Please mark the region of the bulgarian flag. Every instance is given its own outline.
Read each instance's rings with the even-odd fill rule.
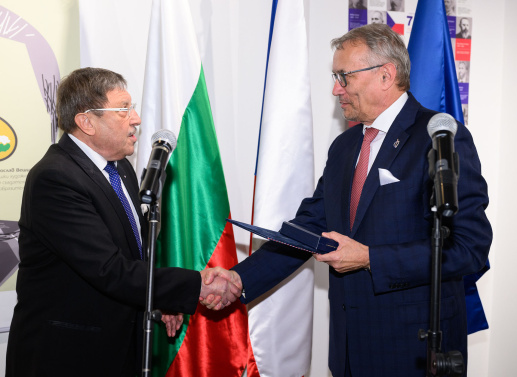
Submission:
[[[282,222],[293,218],[302,200],[312,195],[314,188],[313,137],[307,40],[303,0],[273,0],[272,9],[263,103],[255,177],[253,224],[268,229],[280,229]],[[247,377],[300,377],[309,371],[312,346],[313,300],[314,283],[313,258],[275,288],[248,306],[250,343]],[[257,249],[263,241],[253,237],[252,249]]]
[[[148,45],[142,109],[142,123],[136,170],[141,171],[146,166],[151,149],[150,141],[153,133],[160,129],[169,129],[177,135],[177,146],[167,166],[167,177],[162,194],[161,215],[161,229],[158,240],[156,254],[157,266],[174,266],[197,270],[218,266],[228,269],[237,263],[236,249],[232,227],[224,220],[231,216],[222,165],[192,18],[187,0],[153,0]],[[172,340],[167,337],[163,326],[155,326],[153,346],[152,375],[156,377],[172,376],[241,376],[245,368],[247,348],[247,314],[244,306],[238,301],[229,307],[218,312],[211,311],[199,304],[195,315],[186,317],[180,333]]]

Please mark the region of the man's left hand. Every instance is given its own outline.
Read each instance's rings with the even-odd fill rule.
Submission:
[[[183,315],[182,313],[179,313],[175,314],[162,314],[161,320],[166,326],[167,335],[170,337],[175,337],[176,333],[180,328],[183,322]]]

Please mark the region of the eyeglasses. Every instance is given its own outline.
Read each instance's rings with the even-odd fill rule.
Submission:
[[[86,113],[93,111],[116,111],[118,112],[123,111],[127,112],[126,117],[126,119],[131,117],[136,106],[136,103],[132,103],[130,107],[128,108],[107,108],[93,109],[89,109],[83,112]]]
[[[386,64],[387,63],[379,65],[378,65],[362,69],[347,72],[333,73],[332,72],[332,77],[335,83],[336,79],[342,87],[346,87],[347,86],[346,75],[363,71],[371,70],[372,69],[381,67]]]

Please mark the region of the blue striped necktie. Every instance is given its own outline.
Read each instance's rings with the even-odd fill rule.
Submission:
[[[109,175],[109,180],[112,186],[120,200],[123,206],[128,218],[130,223],[139,249],[140,257],[142,260],[142,247],[140,238],[137,226],[132,211],[131,207],[123,191],[121,184],[121,180],[116,166],[113,161],[109,161],[104,169]]]

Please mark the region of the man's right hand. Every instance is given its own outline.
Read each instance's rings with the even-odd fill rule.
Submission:
[[[218,310],[228,306],[239,298],[242,293],[242,283],[239,275],[234,271],[229,271],[219,267],[212,268],[200,271],[202,279],[202,283],[200,295],[200,302],[209,309]]]

